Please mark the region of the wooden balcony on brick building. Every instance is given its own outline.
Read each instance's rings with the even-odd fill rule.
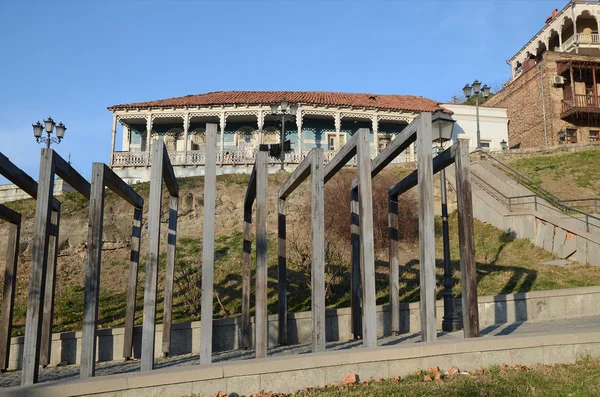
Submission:
[[[577,94],[572,97],[566,98],[562,100],[562,109],[561,118],[567,118],[574,115],[589,114],[600,114],[600,98],[598,95],[582,94]]]

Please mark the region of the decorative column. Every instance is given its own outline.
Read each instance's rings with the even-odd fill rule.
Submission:
[[[115,114],[113,114],[112,135],[111,142],[110,163],[111,167],[113,164],[113,156],[115,147],[115,143],[117,130],[118,116]]]
[[[340,150],[340,140],[341,120],[341,116],[340,112],[336,112],[335,115],[335,121],[334,119],[336,134],[336,152]]]
[[[299,159],[301,159],[302,151],[302,122],[302,110],[298,109],[297,112],[296,120],[297,128],[297,135],[298,143]]]
[[[259,144],[262,144],[263,142],[263,136],[264,116],[264,112],[263,110],[259,110],[257,114],[257,121],[259,137]]]
[[[220,116],[220,130],[221,134],[220,139],[220,156],[221,165],[224,159],[224,138],[226,123],[226,116],[225,112],[222,112]]]
[[[559,39],[559,43],[560,51],[564,50],[562,48],[563,43],[562,40],[562,30],[558,32]],[[600,23],[599,24],[600,26]]]
[[[374,139],[375,147],[375,153],[376,157],[379,153],[378,140],[378,116],[373,114],[372,119],[372,127]]]
[[[122,123],[123,128],[122,147],[122,151],[130,151],[130,137],[131,131],[128,125]]]
[[[147,118],[146,135],[146,144],[147,160],[147,164],[149,165],[151,160],[151,156],[150,152],[151,148],[151,137],[153,120],[153,116],[152,114],[148,114]]]
[[[187,165],[188,163],[187,153],[188,151],[188,133],[190,120],[190,116],[189,113],[185,113],[183,117],[183,122],[184,142],[184,160],[183,165]]]

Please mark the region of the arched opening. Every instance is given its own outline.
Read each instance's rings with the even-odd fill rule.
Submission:
[[[560,51],[560,41],[558,32],[556,30],[552,29],[550,32],[550,34],[548,42],[549,43],[548,48],[549,51]]]
[[[545,43],[541,41],[539,41],[538,44],[536,51],[535,60],[536,58],[536,64],[542,61],[543,55],[547,48]]]
[[[574,34],[574,26],[573,21],[570,17],[565,17],[562,24],[561,29],[561,33],[563,46],[563,50],[565,50],[574,43],[575,39]]]
[[[191,138],[191,150],[200,150],[204,151],[206,148],[206,141],[205,128],[203,127],[198,127],[200,128],[196,128],[190,132]]]
[[[236,148],[239,150],[253,150],[257,144],[257,135],[254,128],[249,126],[245,126],[238,129],[235,134],[236,138]]]
[[[263,136],[262,143],[265,144],[276,144],[280,143],[280,135],[281,135],[280,131],[277,127],[271,126],[270,127],[264,128],[263,131]]]
[[[179,128],[170,128],[163,137],[164,142],[166,147],[169,152],[174,152],[179,150],[178,145],[178,141],[183,138],[183,130]],[[183,150],[183,145],[180,149]]]
[[[579,35],[579,43],[584,44],[589,44],[593,42],[598,42],[597,37],[598,31],[598,27],[596,19],[586,10],[581,13],[576,19],[577,31]],[[594,37],[597,40],[593,41]]]

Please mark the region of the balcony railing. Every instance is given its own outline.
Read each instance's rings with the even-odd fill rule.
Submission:
[[[248,166],[254,164],[256,156],[256,151],[252,150],[227,150],[223,152],[217,151],[216,156],[217,164],[224,166]],[[148,152],[113,152],[112,167],[134,167],[147,166],[151,165],[150,156]],[[201,166],[205,164],[206,156],[204,151],[187,151],[187,157],[185,152],[169,152],[169,157],[173,166]],[[285,154],[285,164],[299,164],[309,152],[309,150],[301,151],[294,151]],[[400,154],[392,163],[403,163],[416,161],[416,155]],[[338,151],[324,151],[324,162],[326,163],[331,160]],[[280,159],[269,156],[268,158],[269,164],[280,164]],[[370,157],[374,158],[377,155],[373,152]]]
[[[566,52],[573,48],[577,37],[579,45],[600,45],[600,34],[594,33],[580,33],[575,35],[574,35],[569,38],[562,43],[561,51]]]
[[[580,111],[587,111],[591,110],[595,112],[600,111],[600,97],[592,95],[577,94],[571,98],[566,98],[562,100],[562,117],[568,116],[570,114]]]

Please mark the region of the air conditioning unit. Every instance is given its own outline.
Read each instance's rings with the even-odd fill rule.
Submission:
[[[556,85],[563,85],[564,83],[564,77],[560,76],[553,76],[553,84]]]

